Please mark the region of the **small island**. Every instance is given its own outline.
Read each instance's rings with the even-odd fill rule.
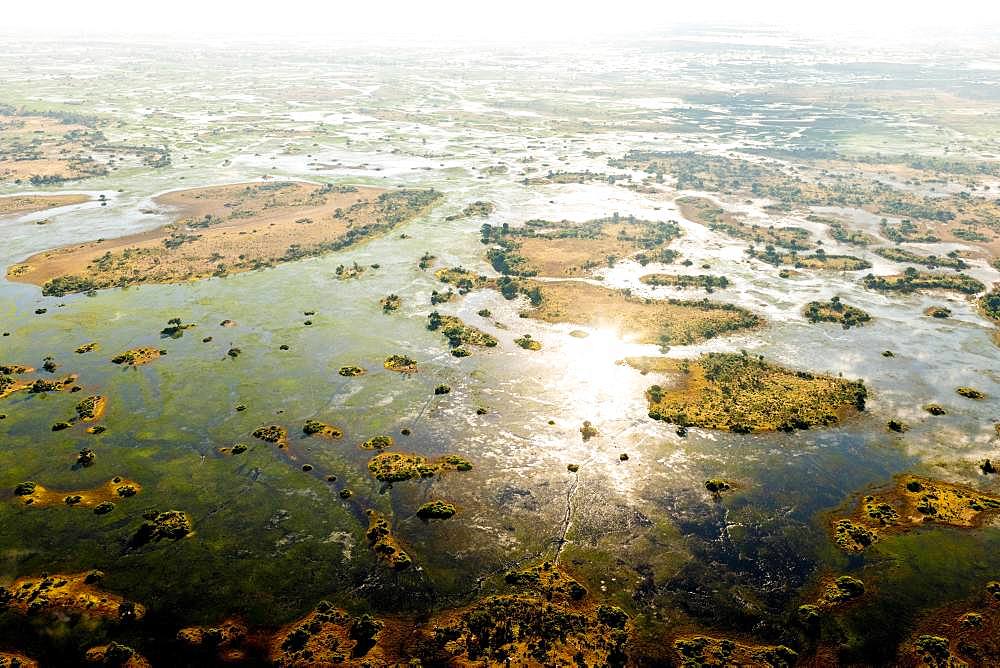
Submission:
[[[803,315],[811,322],[832,322],[841,324],[844,329],[863,325],[871,320],[871,316],[862,309],[848,305],[841,301],[840,296],[835,296],[826,302],[814,301],[807,303],[803,310]]]
[[[672,382],[666,386],[652,385],[646,393],[651,418],[687,427],[691,426],[743,433],[793,430],[832,425],[864,409],[867,391],[863,383],[810,372],[788,369],[745,353],[707,353],[693,360],[676,360],[668,358],[628,358],[626,363],[640,370],[669,374]]]

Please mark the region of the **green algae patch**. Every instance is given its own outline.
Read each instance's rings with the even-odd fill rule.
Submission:
[[[307,420],[303,426],[303,433],[310,436],[317,435],[332,439],[340,439],[344,435],[342,430],[334,426],[315,420]]]
[[[131,366],[138,366],[148,364],[163,355],[166,351],[150,347],[141,347],[127,350],[115,356],[110,360],[115,364]]]
[[[346,366],[342,366],[338,371],[338,375],[345,377],[356,377],[361,376],[365,374],[365,370],[361,367],[354,365],[348,365]]]
[[[789,369],[743,353],[707,353],[694,360],[674,360],[666,358],[628,358],[627,363],[637,369],[671,374],[677,381],[667,387],[653,385],[646,393],[650,417],[686,427],[690,426],[744,433],[802,429],[832,425],[864,409],[867,392],[862,382]]]
[[[427,328],[432,331],[437,331],[447,338],[450,347],[457,348],[465,345],[490,348],[498,345],[497,339],[491,335],[463,322],[460,318],[454,316],[442,315],[435,311],[428,315]]]
[[[77,354],[84,354],[95,351],[99,349],[99,344],[95,342],[91,342],[82,345],[76,348],[74,352]]]
[[[456,508],[453,504],[440,500],[433,500],[423,504],[417,509],[416,514],[421,520],[440,519],[448,519],[457,513]]]
[[[871,316],[862,309],[848,305],[841,301],[839,297],[835,296],[826,302],[814,301],[810,302],[803,308],[803,315],[811,322],[832,322],[841,324],[844,329],[863,325],[871,320]]]
[[[714,637],[699,635],[685,635],[674,639],[673,647],[680,664],[684,666],[758,666],[770,668],[789,668],[797,664],[798,654],[784,645],[759,645],[742,642],[722,637]]]
[[[0,586],[0,600],[6,599],[7,608],[19,613],[34,615],[45,613],[54,615],[65,614],[76,616],[84,615],[107,621],[125,622],[142,619],[146,612],[144,606],[102,589],[97,586],[105,575],[98,570],[83,573],[46,575],[41,577],[25,577],[17,579],[5,589]]]
[[[386,358],[383,363],[384,368],[388,370],[405,374],[417,372],[417,362],[408,356],[400,354],[393,354]]]
[[[378,480],[389,483],[431,477],[447,471],[466,471],[471,470],[472,466],[467,460],[455,455],[446,455],[429,462],[425,457],[411,453],[383,452],[372,458],[368,464],[369,471]]]

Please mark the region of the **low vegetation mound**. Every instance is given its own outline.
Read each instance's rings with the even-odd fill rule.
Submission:
[[[650,417],[683,426],[690,426],[744,433],[781,430],[785,431],[837,424],[841,419],[864,409],[867,392],[863,382],[784,368],[744,353],[707,353],[694,360],[674,360],[666,358],[631,358],[626,361],[636,369],[672,374],[673,382],[668,386],[653,385],[646,393]]]

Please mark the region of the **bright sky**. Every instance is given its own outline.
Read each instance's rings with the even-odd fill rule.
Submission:
[[[349,3],[333,0],[38,0],[6,2],[0,11],[0,33],[51,34],[79,33],[94,36],[107,33],[196,35],[201,34],[258,35],[396,35],[415,38],[477,40],[576,38],[594,35],[625,34],[666,29],[679,24],[704,23],[783,25],[818,34],[860,29],[867,33],[892,39],[957,30],[982,32],[1000,27],[1000,2],[985,0],[747,0],[552,0],[358,0]]]

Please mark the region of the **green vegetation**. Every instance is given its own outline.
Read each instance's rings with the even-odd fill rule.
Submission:
[[[495,347],[499,344],[495,337],[465,323],[460,319],[454,316],[442,315],[435,311],[428,315],[428,321],[427,328],[432,331],[438,331],[448,339],[449,344],[453,349],[465,345],[469,345],[481,347]]]
[[[990,319],[1000,322],[1000,290],[992,290],[981,297],[978,302],[980,310]]]
[[[376,435],[364,441],[360,446],[361,448],[371,450],[382,450],[394,446],[394,439],[388,435]]]
[[[813,247],[808,230],[794,226],[780,227],[772,226],[764,227],[754,224],[748,224],[707,199],[692,197],[683,197],[677,200],[683,214],[692,220],[707,226],[714,231],[721,232],[729,236],[755,244],[797,250],[807,249]]]
[[[148,347],[141,347],[128,350],[120,353],[111,359],[113,363],[121,365],[139,366],[154,360],[167,353],[166,351]]]
[[[417,509],[416,514],[419,518],[424,520],[433,519],[447,519],[453,516],[456,512],[455,506],[449,503],[439,500],[433,500],[423,504]]]
[[[903,274],[887,276],[876,276],[869,274],[863,278],[863,285],[868,288],[885,292],[897,291],[895,292],[909,293],[920,290],[930,290],[937,289],[957,291],[966,294],[976,294],[985,290],[985,286],[980,281],[964,274],[948,274],[916,271],[918,270],[909,267]]]
[[[467,471],[472,469],[471,464],[462,458],[454,455],[447,455],[433,461],[428,461],[425,457],[410,453],[384,452],[377,455],[369,461],[368,468],[374,477],[380,481],[390,483],[430,477],[445,471]]]
[[[343,438],[343,431],[336,427],[319,421],[310,419],[306,421],[303,427],[303,433],[307,435],[314,435],[318,434],[330,438]]]
[[[279,443],[284,444],[287,440],[287,431],[281,426],[272,424],[258,427],[252,432],[252,436],[269,443]]]
[[[843,243],[861,246],[867,246],[878,241],[875,237],[860,230],[852,229],[848,228],[844,222],[835,219],[813,214],[806,216],[807,221],[828,225],[830,236],[837,241]]]
[[[161,338],[167,338],[178,339],[182,337],[185,330],[195,326],[194,323],[183,324],[181,318],[171,318],[168,322],[167,326],[160,331]]]
[[[811,322],[836,322],[841,324],[844,329],[849,329],[853,326],[860,326],[871,320],[870,315],[862,309],[845,304],[841,301],[839,296],[834,296],[827,302],[812,301],[807,304],[803,311],[804,316]]]
[[[986,395],[977,389],[970,387],[963,386],[956,389],[956,393],[966,398],[978,400],[984,399]]]
[[[875,249],[876,254],[891,261],[924,265],[930,268],[944,267],[959,270],[968,268],[967,264],[959,257],[957,252],[953,251],[942,257],[934,255],[924,256],[901,248],[891,247],[883,247]]]
[[[185,537],[193,531],[191,520],[185,512],[177,510],[171,510],[160,512],[154,510],[144,513],[145,521],[134,534],[131,541],[133,545],[143,545],[152,541],[159,541],[163,539],[177,540]]]
[[[401,373],[412,373],[417,371],[417,362],[405,355],[397,354],[393,354],[385,359],[383,365],[385,369]]]
[[[340,367],[338,372],[340,376],[347,377],[355,377],[363,375],[365,372],[365,370],[359,366],[349,365]]]
[[[460,214],[447,216],[444,220],[451,221],[474,217],[485,217],[490,215],[495,211],[495,206],[492,202],[482,201],[475,201],[466,206]]]
[[[950,318],[952,314],[951,310],[946,307],[940,306],[931,306],[924,310],[925,315],[935,318],[942,319]]]
[[[533,339],[530,334],[525,334],[521,337],[514,340],[515,344],[524,349],[535,351],[541,350],[542,344],[538,341]]]
[[[870,268],[871,264],[867,261],[853,256],[826,254],[822,248],[817,249],[812,255],[800,255],[795,251],[784,253],[776,251],[774,245],[768,245],[763,252],[757,250],[752,246],[746,251],[749,256],[776,266],[791,265],[797,268],[822,269],[845,271],[857,271]]]
[[[640,277],[640,282],[653,286],[671,286],[681,288],[701,288],[711,293],[716,289],[726,289],[729,285],[729,281],[725,276],[703,275],[646,274]]]
[[[694,426],[744,433],[779,430],[788,431],[835,424],[844,416],[864,409],[867,392],[861,381],[852,382],[840,378],[790,370],[744,353],[740,354],[730,353],[708,353],[695,360],[676,361],[657,358],[652,361],[628,359],[629,363],[638,368],[679,373],[681,378],[671,389],[653,385],[647,392],[650,417],[683,426]]]
[[[380,304],[384,313],[390,313],[399,309],[401,305],[401,298],[395,294],[390,294],[380,300]]]

